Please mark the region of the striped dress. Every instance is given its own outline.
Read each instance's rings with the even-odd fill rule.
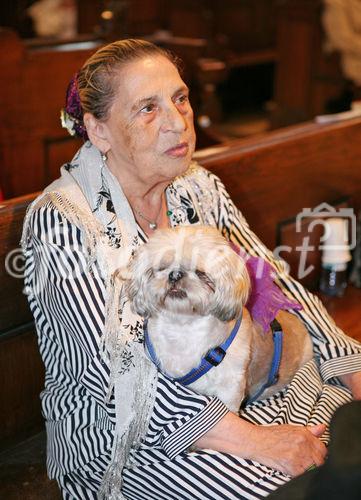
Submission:
[[[31,309],[36,323],[40,350],[46,368],[45,387],[41,394],[42,408],[48,435],[47,463],[49,476],[57,479],[65,499],[95,499],[105,471],[110,462],[115,429],[115,408],[113,400],[107,401],[110,371],[100,356],[99,347],[105,320],[105,287],[96,261],[89,270],[81,229],[68,221],[50,201],[31,215],[25,251],[26,261],[25,283]],[[292,423],[304,425],[328,422],[336,408],[351,399],[350,392],[336,379],[340,375],[361,369],[361,345],[344,335],[329,317],[318,299],[287,275],[283,264],[275,259],[250,229],[242,215],[232,202],[220,179],[200,167],[177,179],[167,189],[167,203],[171,213],[171,225],[201,223],[206,218],[206,223],[218,227],[224,236],[250,253],[268,260],[277,270],[277,281],[287,296],[301,303],[304,308],[297,313],[307,326],[314,344],[315,358],[300,369],[286,389],[265,400],[247,406],[241,413],[242,418],[257,424],[275,424]],[[146,437],[140,448],[132,451],[132,464],[123,471],[123,491],[127,498],[137,500],[253,499],[265,497],[290,478],[281,473],[253,461],[210,450],[191,451],[189,446],[217,423],[228,411],[218,399],[197,394],[159,374],[156,399]],[[142,317],[132,327],[142,337]],[[146,241],[146,236],[138,226],[140,245]]]

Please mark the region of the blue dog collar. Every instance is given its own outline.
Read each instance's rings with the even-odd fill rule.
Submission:
[[[211,349],[208,352],[202,359],[199,365],[191,370],[186,375],[177,378],[173,378],[173,380],[187,386],[194,382],[204,375],[212,368],[219,365],[223,360],[226,354],[226,352],[232,343],[239,329],[242,319],[242,315],[236,322],[229,336],[222,344]],[[146,319],[144,322],[144,337],[146,349],[149,357],[154,364],[160,369],[160,363],[157,357],[149,336]]]

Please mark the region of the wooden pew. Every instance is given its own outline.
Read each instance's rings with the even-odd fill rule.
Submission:
[[[40,394],[44,386],[44,367],[39,353],[33,319],[23,289],[23,281],[24,261],[19,243],[26,208],[35,197],[35,193],[0,203],[0,362],[2,382],[0,386],[0,417],[1,421],[0,440],[0,497],[12,499],[19,498],[48,498],[54,500],[60,500],[60,495],[55,481],[50,481],[47,477],[45,467],[46,442],[44,432],[44,421],[41,413]]]
[[[277,226],[281,221],[292,218],[305,207],[314,207],[323,201],[330,202],[344,196],[349,196],[349,203],[356,209],[361,208],[361,156],[359,152],[361,141],[361,120],[321,126],[310,123],[272,132],[261,138],[235,141],[220,148],[214,148],[202,155],[198,152],[199,162],[219,175],[227,187],[234,201],[241,209],[253,229],[270,248],[274,248],[277,242]],[[43,385],[43,369],[37,349],[31,316],[23,293],[21,280],[10,276],[5,267],[5,260],[10,251],[18,249],[22,222],[27,204],[33,199],[34,195],[24,197],[4,202],[0,211],[1,264],[0,273],[0,364],[6,374],[3,379],[0,396],[6,403],[1,410],[0,444],[36,431],[41,424],[39,393]],[[361,327],[359,319],[360,290],[349,287],[344,298],[328,300],[328,306],[335,318],[348,334],[361,340]]]
[[[347,99],[350,99],[351,83],[347,81],[341,70],[339,54],[335,52],[329,53],[325,51],[325,39],[321,19],[324,6],[323,0],[285,0],[279,2],[276,14],[276,38],[277,66],[274,83],[274,97],[275,105],[272,118],[273,126],[283,126],[311,119],[315,116],[327,112],[337,112],[342,100],[343,106],[347,106]]]
[[[277,245],[277,226],[280,222],[294,217],[306,207],[315,207],[322,202],[333,202],[343,197],[350,197],[350,201],[357,212],[361,207],[361,118],[343,122],[324,125],[309,123],[287,127],[256,137],[234,141],[208,150],[207,154],[195,154],[200,163],[218,175],[224,181],[233,200],[242,210],[252,228],[268,247],[273,248]]]
[[[69,159],[79,146],[80,142],[72,139],[60,124],[60,109],[65,105],[65,91],[72,76],[78,70],[89,55],[101,45],[101,41],[80,38],[72,43],[47,44],[20,40],[16,34],[10,30],[0,29],[0,93],[1,97],[0,116],[0,183],[5,199],[40,190],[52,180],[60,165]]]
[[[0,385],[0,398],[2,402],[0,412],[1,425],[0,438],[0,449],[13,441],[27,437],[38,430],[43,426],[40,410],[39,394],[43,386],[44,371],[38,351],[32,316],[28,306],[26,298],[23,294],[23,268],[24,262],[19,244],[25,211],[27,206],[35,198],[33,194],[0,203],[0,363],[3,381]]]

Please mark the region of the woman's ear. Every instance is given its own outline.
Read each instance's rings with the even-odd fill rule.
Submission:
[[[102,153],[106,154],[110,149],[110,145],[107,139],[106,128],[105,124],[97,119],[90,113],[85,113],[83,118],[84,124],[86,128],[89,139]]]

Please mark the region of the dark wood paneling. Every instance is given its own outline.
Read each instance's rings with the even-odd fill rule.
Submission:
[[[97,33],[105,34],[112,39],[118,39],[127,36],[135,37],[141,35],[147,35],[162,27],[162,17],[167,15],[167,8],[162,8],[161,0],[119,0],[114,2],[110,2],[105,0],[93,0],[90,2],[87,0],[78,0],[78,23],[79,33]],[[107,9],[113,10],[114,15],[113,19],[107,22],[101,19],[101,13]]]
[[[344,332],[360,342],[361,342],[361,323],[360,319],[361,297],[361,290],[349,285],[346,289],[344,297],[340,298],[328,297],[324,295],[319,295],[329,313],[334,319],[336,323]]]
[[[57,176],[61,161],[70,160],[80,142],[65,142],[49,151],[49,144],[60,144],[67,136],[67,132],[60,127],[59,110],[64,106],[65,90],[72,75],[79,69],[90,54],[105,41],[90,39],[95,27],[100,27],[101,13],[104,8],[111,7],[111,3],[99,0],[92,3],[78,0],[80,32],[82,36],[68,44],[55,41],[36,39],[31,42],[20,40],[14,32],[0,31],[0,94],[2,98],[0,109],[0,186],[5,197],[9,198],[42,189],[49,181]],[[185,60],[185,78],[192,90],[192,100],[196,114],[207,114],[216,122],[222,118],[222,109],[216,93],[216,86],[225,80],[231,68],[273,62],[277,59],[274,49],[275,32],[272,14],[276,0],[261,0],[256,3],[250,0],[227,0],[223,2],[203,0],[199,1],[186,0],[181,3],[169,0],[134,0],[127,2],[114,2],[114,8],[127,4],[125,27],[120,33],[115,20],[104,35],[108,41],[126,36],[146,36],[161,28],[167,28],[174,33],[164,44]],[[209,71],[210,64],[220,63],[221,70]],[[93,43],[94,48],[83,46],[86,39],[84,33],[89,33],[88,42]],[[60,164],[51,163],[57,155]]]
[[[160,12],[160,4],[159,0],[133,0],[128,2],[127,23],[127,33],[132,37],[143,35],[148,35],[161,28],[161,15],[167,14],[167,10],[164,12]]]
[[[196,2],[189,0],[178,2],[174,0],[167,0],[168,14],[168,29],[177,36],[199,37],[208,39],[210,45],[224,44],[233,52],[244,52],[271,47],[275,45],[275,8],[276,0],[238,0],[225,0],[221,2],[217,0],[200,0]]]
[[[104,0],[92,0],[90,3],[89,0],[77,0],[78,14],[78,32],[83,34],[96,32],[100,27],[101,12],[103,12]]]
[[[346,80],[342,74],[337,53],[328,54],[324,50],[325,39],[321,23],[323,4],[322,0],[281,0],[277,12],[277,41],[276,45],[277,55],[277,63],[275,81],[275,101],[277,106],[273,119],[275,126],[282,126],[307,120],[319,114],[335,110],[330,108],[330,102],[336,98],[340,99],[346,88]]]
[[[8,198],[40,190],[45,187],[48,181],[44,168],[46,153],[44,145],[46,140],[59,140],[68,137],[68,132],[61,128],[60,119],[60,109],[65,105],[65,91],[72,76],[82,65],[86,59],[100,44],[96,41],[90,41],[91,48],[81,42],[68,45],[61,44],[49,46],[34,45],[30,47],[16,37],[14,33],[0,30],[0,45],[1,49],[0,66],[0,93],[1,97],[0,116],[0,158],[2,162],[0,173],[0,183],[4,196]],[[80,142],[75,140],[66,143],[66,155],[69,160],[79,146]]]
[[[23,281],[24,261],[19,244],[23,222],[27,206],[35,197],[36,193],[4,202],[0,206],[0,362],[2,381],[0,385],[0,401],[2,402],[0,412],[1,425],[0,430],[0,447],[28,436],[43,426],[43,422],[41,417],[39,396],[44,384],[44,368],[39,354],[32,316],[23,289],[24,285]]]
[[[240,0],[229,0],[221,2],[214,1],[214,19],[216,35],[220,38],[221,35],[226,37],[228,44],[232,51],[242,53],[259,49],[274,47],[276,38],[275,21],[275,0]]]
[[[0,336],[0,361],[2,381],[0,385],[0,402],[1,400],[0,415],[1,424],[0,431],[0,447],[6,446],[15,440],[19,441],[38,431],[43,425],[43,420],[41,414],[39,394],[44,385],[44,368],[38,351],[37,340],[31,325],[28,330],[24,328],[22,333],[4,336]]]
[[[24,286],[23,282],[24,260],[20,246],[20,240],[24,216],[26,208],[30,202],[34,197],[34,195],[30,195],[0,204],[0,314],[0,335],[14,328],[30,322],[32,318],[26,298],[22,292]]]
[[[271,249],[276,245],[276,226],[279,222],[293,217],[305,207],[315,207],[322,202],[331,202],[348,196],[353,207],[357,209],[361,207],[361,158],[359,147],[361,140],[361,120],[357,119],[329,125],[319,125],[311,123],[293,126],[271,132],[260,137],[235,141],[218,153],[200,161],[227,182],[227,186],[233,200],[237,200],[239,205],[253,229]]]

